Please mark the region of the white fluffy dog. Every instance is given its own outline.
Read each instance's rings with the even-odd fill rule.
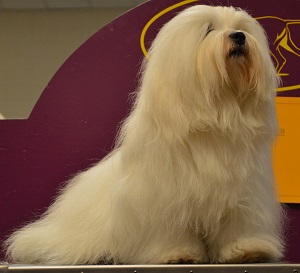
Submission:
[[[282,209],[276,198],[271,159],[271,146],[278,132],[274,100],[278,79],[269,54],[267,39],[259,23],[244,11],[230,7],[215,7],[198,5],[186,9],[165,25],[158,34],[149,52],[150,60],[144,62],[142,79],[132,112],[123,124],[115,150],[98,164],[76,176],[61,193],[55,202],[40,219],[16,231],[6,242],[8,255],[13,262],[56,264],[91,264],[112,262],[129,264],[192,263],[231,263],[277,261],[283,256],[283,245],[281,227]]]

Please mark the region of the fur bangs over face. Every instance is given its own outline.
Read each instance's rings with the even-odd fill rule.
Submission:
[[[141,107],[148,110],[153,119],[157,129],[169,138],[184,137],[191,131],[205,131],[214,129],[216,133],[231,132],[234,139],[241,133],[241,128],[245,129],[244,137],[267,130],[262,116],[267,115],[264,105],[273,100],[278,79],[270,57],[267,41],[263,30],[259,24],[250,16],[246,12],[232,8],[201,6],[192,7],[187,9],[165,25],[155,39],[149,53],[150,58],[144,62],[144,75],[139,96],[138,104],[148,102]],[[245,45],[239,46],[238,51],[239,55],[230,55],[235,46],[229,35],[236,31],[242,31],[245,35]]]

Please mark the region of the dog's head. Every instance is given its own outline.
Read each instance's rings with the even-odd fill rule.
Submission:
[[[263,99],[268,99],[273,97],[276,86],[276,73],[270,57],[268,44],[264,31],[257,21],[244,11],[240,9],[236,9],[232,7],[220,7],[196,6],[181,14],[182,19],[190,16],[201,17],[198,22],[202,25],[201,34],[198,40],[197,55],[197,71],[200,82],[207,88],[214,82],[220,86],[215,89],[229,90],[236,93],[242,99],[255,90],[256,95]],[[272,85],[273,91],[263,85],[267,82]],[[214,95],[223,95],[215,93]]]
[[[187,9],[177,15],[163,27],[155,39],[149,52],[150,60],[145,62],[143,79],[141,89],[140,102],[145,102],[149,109],[156,114],[156,119],[160,127],[170,127],[168,131],[174,133],[175,124],[183,131],[202,130],[217,128],[227,131],[242,125],[250,127],[263,127],[262,122],[257,115],[266,115],[259,107],[273,100],[278,80],[275,69],[270,57],[268,43],[264,31],[257,21],[244,11],[230,7],[214,7],[202,5],[198,5]]]

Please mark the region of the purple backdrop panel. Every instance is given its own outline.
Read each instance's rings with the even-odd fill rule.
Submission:
[[[54,76],[42,94],[28,120],[0,120],[0,175],[1,187],[0,210],[1,215],[0,236],[1,241],[14,229],[44,212],[55,196],[59,188],[73,175],[98,161],[112,149],[116,133],[121,122],[130,110],[129,94],[137,89],[140,64],[144,57],[142,48],[147,49],[161,26],[182,9],[195,4],[220,4],[237,6],[248,9],[264,26],[270,38],[274,60],[284,79],[284,86],[292,86],[293,90],[280,92],[280,95],[299,96],[299,60],[299,25],[296,20],[299,16],[300,4],[299,0],[273,1],[271,6],[258,1],[218,0],[201,1],[152,0],[134,9],[115,20],[99,31],[81,46],[62,66]],[[293,262],[300,262],[300,254],[297,250],[300,243],[300,205],[292,205],[287,208],[290,219],[288,230],[288,242],[286,260]],[[151,21],[154,16],[159,18]],[[142,42],[142,47],[140,41],[142,32]]]

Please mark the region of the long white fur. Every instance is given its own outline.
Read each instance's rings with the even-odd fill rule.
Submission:
[[[282,212],[276,197],[271,159],[271,146],[278,132],[274,101],[278,79],[270,57],[267,40],[261,27],[247,12],[229,7],[214,7],[199,5],[187,9],[179,14],[163,27],[154,41],[149,53],[150,59],[144,61],[141,82],[132,112],[123,125],[117,140],[118,144],[112,153],[95,166],[76,176],[61,193],[49,210],[38,220],[16,231],[6,242],[8,256],[13,262],[55,264],[92,264],[106,262],[133,264],[193,262],[191,263],[219,263],[265,261],[276,261],[282,258],[283,246],[281,226]],[[238,29],[246,34],[246,56],[233,58],[227,55],[234,46],[228,35]],[[214,30],[207,34],[209,26]]]

